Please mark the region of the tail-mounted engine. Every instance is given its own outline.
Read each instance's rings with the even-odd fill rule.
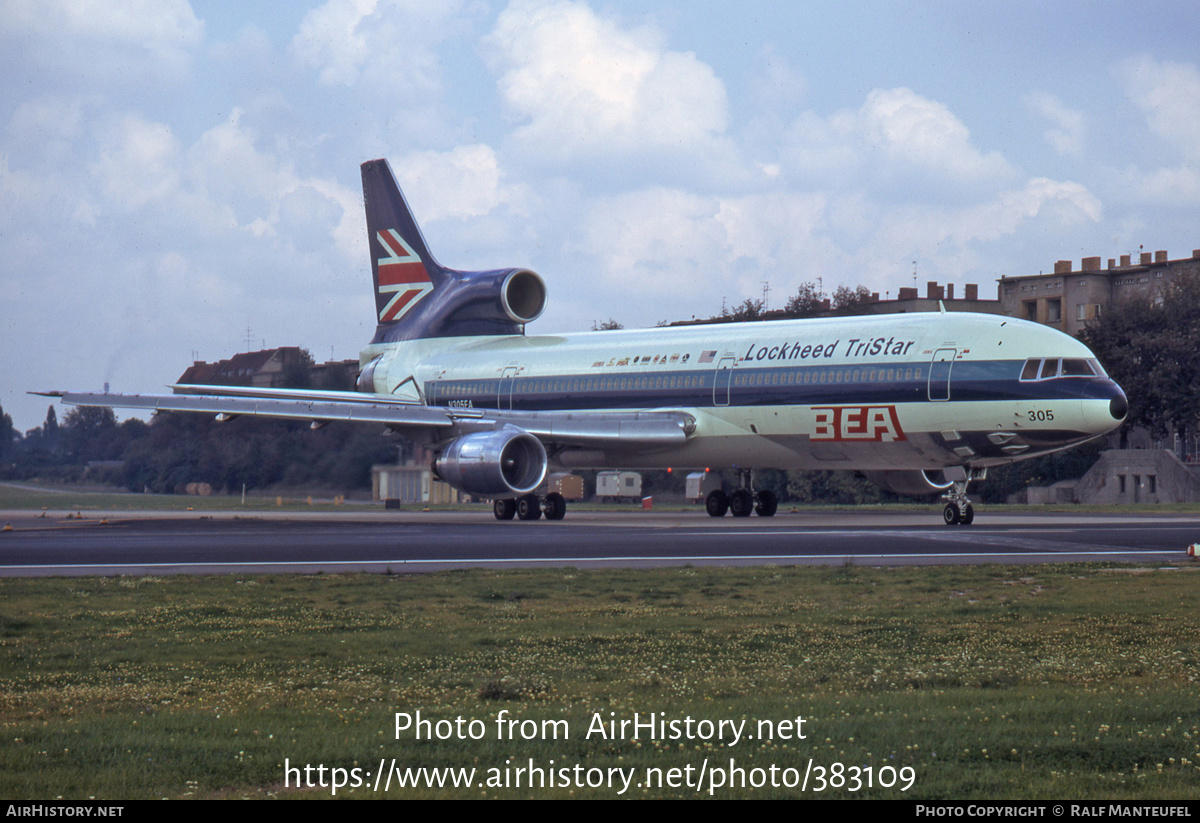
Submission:
[[[468,434],[453,441],[436,457],[433,468],[438,477],[447,483],[469,494],[491,497],[505,497],[530,493],[540,485],[545,476],[548,461],[545,449],[536,437],[516,427],[505,426],[493,431]]]

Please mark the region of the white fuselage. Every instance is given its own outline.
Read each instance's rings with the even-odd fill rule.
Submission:
[[[1108,432],[1121,423],[1111,405],[1120,393],[1083,344],[1049,327],[1001,316],[960,313],[932,313],[705,325],[564,335],[436,338],[370,346],[361,353],[363,366],[375,360],[374,391],[420,404],[507,411],[683,411],[696,419],[695,431],[680,447],[640,450],[626,448],[564,449],[554,457],[559,465],[581,467],[735,467],[884,470],[996,465],[1064,448]]]

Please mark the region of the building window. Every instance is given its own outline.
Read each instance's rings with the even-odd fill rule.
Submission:
[[[1061,305],[1061,300],[1057,299],[1047,300],[1047,322],[1061,322],[1062,318]]]
[[[1147,475],[1148,490],[1150,494],[1155,494],[1157,490],[1156,475]]]
[[[1087,319],[1087,309],[1086,304],[1077,304],[1076,309],[1076,319],[1081,321]]]
[[[1126,493],[1126,475],[1118,475],[1119,487],[1119,493],[1123,495]]]
[[[1027,301],[1024,303],[1025,317],[1026,319],[1032,321],[1037,321],[1037,305],[1036,301]]]

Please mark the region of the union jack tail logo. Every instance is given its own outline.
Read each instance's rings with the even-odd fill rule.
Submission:
[[[377,239],[389,256],[377,259],[378,291],[385,299],[391,295],[379,313],[379,322],[392,322],[401,318],[426,295],[432,291],[434,287],[425,266],[419,257],[394,228],[377,232]]]

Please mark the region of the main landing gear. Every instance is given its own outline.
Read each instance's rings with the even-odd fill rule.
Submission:
[[[753,489],[753,470],[739,470],[740,483],[741,487],[728,495],[720,490],[711,491],[706,500],[706,510],[711,517],[723,517],[727,511],[732,513],[734,517],[748,517],[752,512],[764,517],[771,517],[776,514],[778,506],[777,494],[765,488],[756,492]]]
[[[566,499],[560,494],[552,491],[543,498],[531,493],[516,498],[498,499],[494,501],[493,508],[495,518],[499,520],[511,520],[515,517],[520,520],[529,521],[537,520],[544,515],[547,520],[562,520],[566,512]]]
[[[967,495],[967,491],[970,481],[986,479],[987,470],[983,469],[968,469],[965,479],[953,480],[951,489],[944,494],[942,498],[946,503],[943,512],[943,521],[945,525],[950,526],[962,525],[967,527],[973,523],[975,513]]]

